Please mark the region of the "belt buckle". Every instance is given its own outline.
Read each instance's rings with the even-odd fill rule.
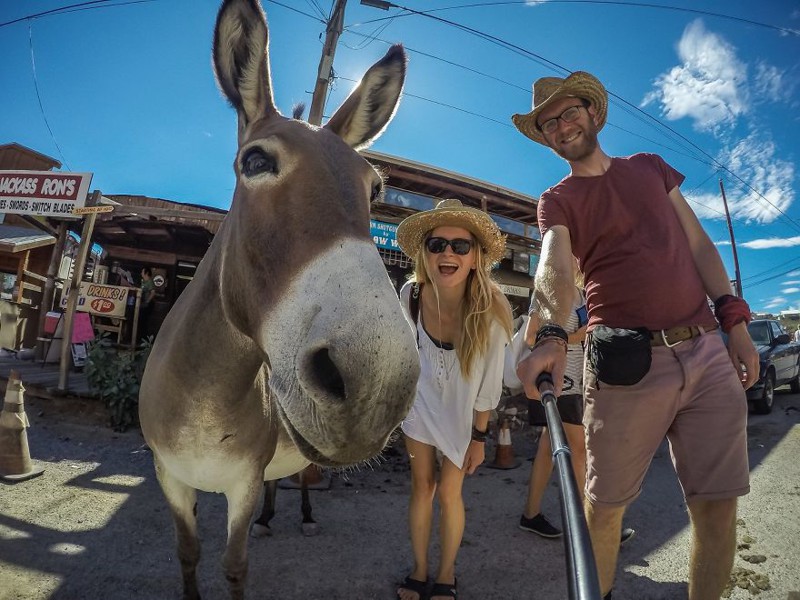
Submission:
[[[661,337],[664,343],[664,344],[667,348],[671,348],[681,343],[686,340],[679,340],[675,343],[671,344],[668,342],[666,334],[666,330],[662,329],[663,330],[660,330]]]

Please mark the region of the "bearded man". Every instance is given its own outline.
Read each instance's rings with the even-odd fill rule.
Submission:
[[[758,356],[746,328],[751,313],[743,299],[733,296],[722,259],[679,190],[684,177],[654,153],[611,158],[600,147],[597,136],[607,119],[608,95],[602,83],[589,73],[578,71],[564,79],[549,77],[534,82],[533,111],[511,117],[516,127],[530,139],[552,150],[567,161],[572,173],[542,194],[537,214],[542,235],[542,253],[535,280],[539,322],[531,355],[517,366],[527,397],[540,398],[534,382],[542,371],[551,373],[559,395],[566,363],[566,323],[573,296],[573,255],[584,275],[589,321],[584,385],[587,461],[585,509],[603,594],[610,600],[618,554],[622,519],[626,507],[637,498],[652,458],[664,437],[668,438],[673,463],[690,513],[693,534],[689,573],[689,600],[718,600],[730,576],[735,551],[737,498],[750,492],[746,433],[747,403],[744,391],[756,381],[759,370]],[[719,327],[728,334],[728,349],[716,331]],[[710,312],[707,297],[714,301],[715,313]]]

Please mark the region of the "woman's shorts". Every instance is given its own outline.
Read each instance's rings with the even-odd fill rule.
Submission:
[[[583,406],[584,404],[582,395],[574,394],[560,396],[557,401],[557,407],[563,423],[577,425],[582,425],[583,417]],[[540,401],[536,400],[529,400],[528,415],[529,424],[535,426],[547,426],[546,417],[544,407]]]

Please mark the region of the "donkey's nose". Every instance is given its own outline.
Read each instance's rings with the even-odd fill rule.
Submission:
[[[313,353],[311,360],[311,376],[317,386],[335,398],[343,401],[345,398],[345,384],[339,369],[331,358],[327,348],[322,348]]]

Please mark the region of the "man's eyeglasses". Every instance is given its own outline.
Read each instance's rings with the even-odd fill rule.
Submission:
[[[451,240],[439,237],[432,237],[427,239],[425,243],[427,250],[431,253],[436,254],[443,253],[446,249],[448,245],[452,248],[453,252],[458,255],[465,255],[469,253],[472,247],[473,243],[471,240],[460,238],[458,238]]]
[[[570,123],[576,121],[580,115],[580,108],[588,108],[582,104],[569,107],[556,117],[549,119],[540,125],[536,125],[542,133],[547,134],[554,133],[558,127],[558,120],[560,119],[566,123]]]

